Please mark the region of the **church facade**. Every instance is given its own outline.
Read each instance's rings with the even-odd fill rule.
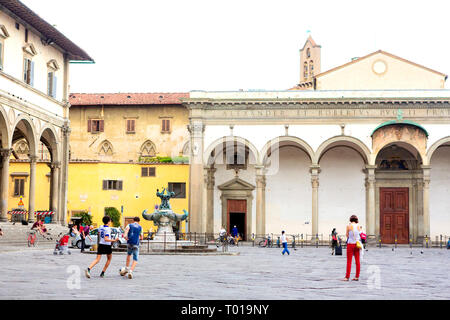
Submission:
[[[236,224],[245,239],[270,233],[280,234],[283,229],[289,234],[322,235],[326,240],[333,227],[343,234],[350,215],[356,214],[367,234],[386,243],[422,242],[424,238],[449,234],[450,224],[449,204],[450,168],[450,91],[443,89],[447,75],[380,50],[328,71],[320,72],[320,48],[310,36],[300,52],[300,83],[286,91],[212,92],[199,91],[191,92],[189,98],[182,99],[189,112],[190,154],[190,231],[216,233],[223,226],[229,230]]]

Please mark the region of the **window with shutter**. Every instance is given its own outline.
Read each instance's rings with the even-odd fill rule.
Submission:
[[[155,177],[156,175],[156,168],[154,167],[149,167],[151,168],[147,168],[149,169],[149,173],[148,175],[152,177]]]
[[[128,119],[127,122],[127,133],[134,133],[135,131],[135,120],[133,119]]]
[[[146,167],[142,167],[141,170],[141,176],[143,177],[147,177],[148,175],[148,168]]]
[[[14,196],[18,196],[19,194],[19,179],[15,179],[14,182]]]
[[[163,119],[162,122],[162,130],[160,131],[165,132],[170,132],[170,120],[168,119]]]
[[[99,130],[100,132],[104,132],[104,120],[99,120]]]
[[[24,191],[25,183],[25,179],[20,179],[20,193],[19,195],[23,196],[25,195]]]
[[[121,180],[103,180],[103,190],[122,190],[123,188],[123,181]]]
[[[25,179],[21,178],[22,179],[14,179],[14,196],[24,196],[24,189]]]
[[[87,127],[87,131],[90,132],[92,131],[92,120],[88,120]]]
[[[174,198],[186,198],[185,183],[170,183],[168,184],[169,188],[169,191],[174,192],[175,194]]]

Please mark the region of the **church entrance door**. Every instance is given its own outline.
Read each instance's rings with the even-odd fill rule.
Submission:
[[[244,241],[246,240],[246,224],[247,204],[247,200],[241,200],[227,199],[227,218],[228,216],[227,227],[228,232],[229,234],[235,225],[237,226],[238,232],[241,236]]]
[[[380,188],[380,230],[382,243],[392,244],[395,243],[395,237],[397,237],[397,244],[407,244],[409,237],[409,188]]]

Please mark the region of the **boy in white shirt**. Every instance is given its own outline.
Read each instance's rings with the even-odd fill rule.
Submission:
[[[118,239],[111,239],[111,230],[110,226],[111,222],[111,218],[108,216],[104,216],[102,220],[104,225],[98,228],[98,244],[99,242],[97,253],[97,257],[85,271],[86,278],[90,278],[90,272],[93,267],[100,261],[102,255],[105,254],[107,255],[107,261],[100,275],[103,278],[106,271],[111,261],[112,255],[111,243],[115,242],[120,240]]]

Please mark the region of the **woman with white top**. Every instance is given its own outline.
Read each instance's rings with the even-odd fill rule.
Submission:
[[[346,227],[347,245],[347,260],[346,275],[343,281],[349,281],[351,270],[351,266],[353,255],[355,256],[356,269],[356,273],[355,278],[351,279],[358,282],[360,273],[360,250],[357,246],[357,241],[361,242],[360,236],[361,228],[358,224],[358,219],[356,215],[352,215],[350,218],[350,224]]]

